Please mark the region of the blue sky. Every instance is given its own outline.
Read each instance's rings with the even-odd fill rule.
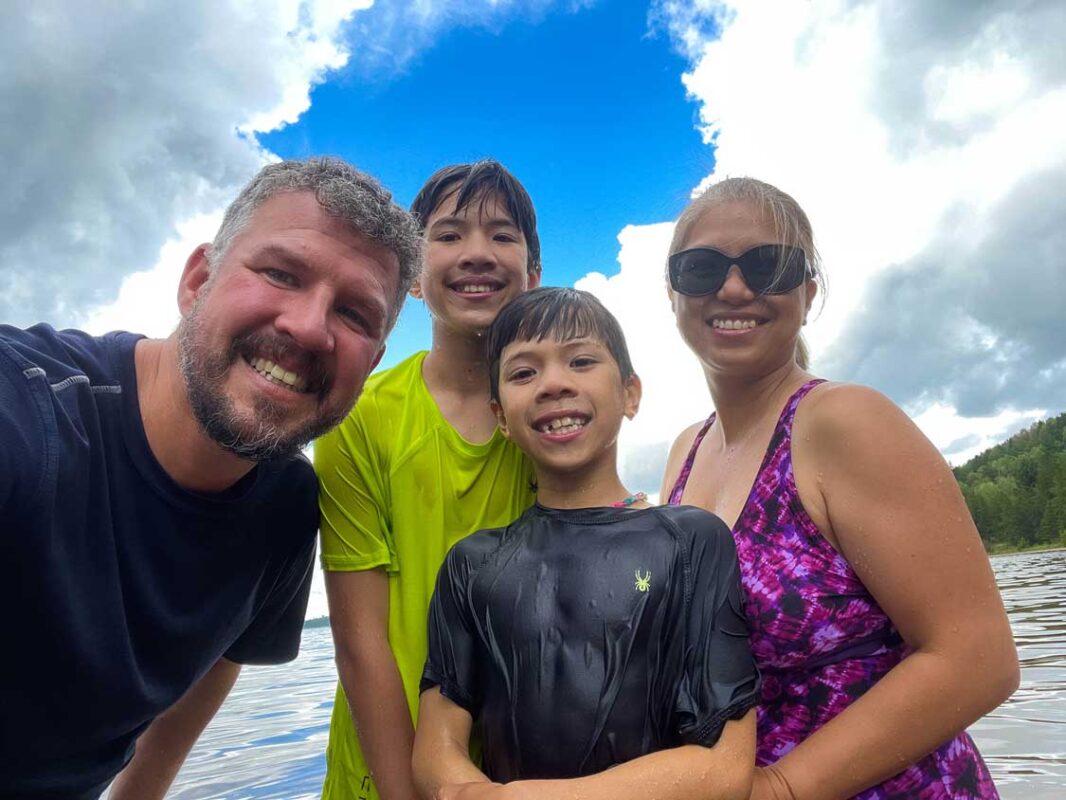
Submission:
[[[694,187],[713,167],[713,150],[703,143],[696,127],[698,106],[687,98],[680,76],[686,65],[666,33],[648,34],[648,9],[640,3],[615,0],[587,8],[541,15],[519,15],[493,28],[459,27],[446,31],[396,75],[393,64],[366,65],[355,52],[350,66],[313,91],[310,109],[294,124],[258,138],[267,149],[285,158],[330,153],[346,158],[380,178],[406,206],[427,178],[439,166],[489,157],[499,159],[526,185],[538,211],[546,283],[571,285],[588,271],[616,272],[617,234],[626,225],[674,220]],[[412,350],[428,347],[428,316],[419,301],[409,301],[382,365],[394,363]],[[374,8],[360,24],[373,26]]]
[[[619,318],[645,388],[640,415],[623,428],[619,450],[622,475],[631,489],[656,490],[670,443],[682,427],[707,415],[711,404],[700,367],[678,336],[664,292],[662,267],[673,221],[696,186],[729,175],[753,175],[792,193],[811,217],[830,283],[829,299],[805,329],[818,375],[875,386],[902,406],[949,460],[957,464],[1040,418],[1063,411],[1066,394],[1066,275],[1060,260],[1066,248],[1066,143],[1061,133],[1066,113],[1066,20],[1060,0],[1007,3],[931,3],[926,0],[391,0],[154,0],[109,6],[75,0],[45,14],[34,0],[12,0],[1,35],[0,105],[8,111],[0,134],[0,322],[170,335],[178,320],[174,291],[185,259],[196,245],[213,238],[225,206],[268,158],[331,153],[347,158],[379,177],[405,205],[432,171],[443,165],[493,155],[512,169],[529,189],[539,212],[546,281],[593,290]],[[430,343],[428,318],[412,300],[389,344],[385,366]],[[318,590],[311,613],[325,610]]]
[[[491,154],[505,163],[527,184],[539,212],[546,281],[593,290],[620,319],[646,389],[641,412],[619,440],[622,471],[635,489],[654,489],[670,442],[680,427],[708,414],[710,403],[701,369],[678,335],[664,293],[662,266],[673,220],[695,187],[728,175],[753,175],[789,191],[809,213],[829,277],[828,299],[806,328],[815,370],[826,378],[872,384],[906,409],[950,461],[957,464],[1044,415],[1061,412],[1066,394],[1066,276],[1057,255],[1066,250],[1066,139],[1066,62],[1060,57],[1066,28],[1061,2],[928,4],[927,0],[428,0],[147,0],[99,11],[97,4],[76,0],[46,14],[32,0],[15,0],[0,40],[5,56],[0,101],[9,112],[0,136],[0,322],[170,335],[178,321],[173,289],[190,250],[213,237],[224,207],[267,158],[328,153],[344,156],[381,178],[405,204],[434,169]],[[411,301],[390,344],[385,365],[429,344],[429,323],[420,304]]]

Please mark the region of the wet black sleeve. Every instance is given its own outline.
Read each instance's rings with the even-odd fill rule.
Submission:
[[[687,508],[682,511],[679,524],[691,538],[690,560],[691,590],[687,624],[684,672],[678,691],[676,709],[679,733],[684,742],[711,747],[717,742],[726,722],[743,717],[759,701],[759,675],[748,644],[748,629],[743,609],[743,598],[735,545],[730,531],[719,518],[697,509]]]
[[[420,685],[420,693],[439,685],[442,694],[477,718],[481,703],[478,679],[477,635],[470,600],[470,582],[473,572],[467,552],[471,543],[480,534],[474,534],[456,545],[450,550],[439,572],[428,615],[428,655]]]

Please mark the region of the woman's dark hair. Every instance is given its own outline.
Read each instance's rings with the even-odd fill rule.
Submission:
[[[623,383],[633,375],[634,371],[622,329],[617,320],[594,295],[581,290],[559,287],[540,287],[522,293],[502,309],[489,329],[486,342],[490,376],[490,397],[499,402],[499,375],[501,355],[506,346],[517,341],[540,341],[548,337],[561,343],[585,337],[598,339],[606,346],[617,364]]]
[[[452,165],[440,169],[430,177],[413,201],[410,210],[424,229],[430,217],[446,198],[456,193],[456,213],[461,213],[471,202],[478,200],[479,212],[483,211],[486,203],[496,199],[501,200],[507,212],[522,233],[527,247],[527,272],[533,274],[541,271],[540,244],[536,226],[536,215],[530,196],[523,186],[508,170],[495,160],[485,159],[473,163]]]

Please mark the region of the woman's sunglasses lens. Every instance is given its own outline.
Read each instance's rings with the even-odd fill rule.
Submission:
[[[695,295],[704,295],[716,292],[721,288],[728,270],[728,265],[723,266],[711,253],[701,252],[683,254],[687,256],[679,262],[677,271],[678,279],[676,289],[684,294]]]

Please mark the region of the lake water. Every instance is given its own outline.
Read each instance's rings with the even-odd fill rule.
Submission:
[[[329,629],[306,630],[301,654],[295,663],[281,667],[246,668],[226,703],[190,755],[169,796],[186,800],[205,798],[285,798],[318,798],[325,769],[324,753],[335,684],[332,644]],[[1002,797],[1030,800],[1059,800],[1066,796],[1066,551],[999,556],[992,561],[1017,641],[1022,668],[1022,684],[1011,700],[970,728],[997,782]]]

